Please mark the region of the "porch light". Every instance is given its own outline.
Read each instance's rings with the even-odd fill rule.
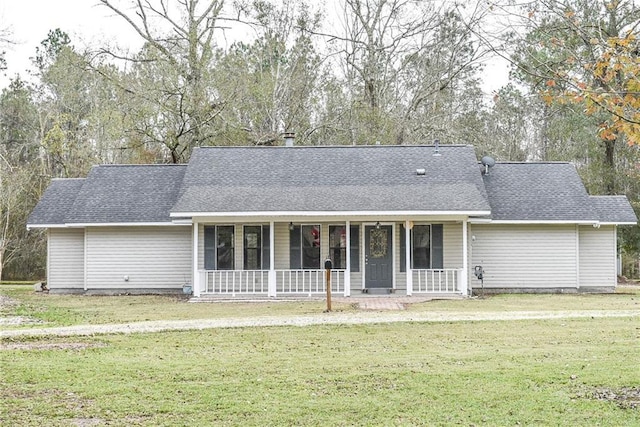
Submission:
[[[379,230],[381,226],[379,221],[375,224],[375,228]]]
[[[289,225],[289,229],[291,232],[294,228],[294,226],[292,222],[290,222]]]

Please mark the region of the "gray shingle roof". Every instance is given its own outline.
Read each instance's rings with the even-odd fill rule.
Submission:
[[[185,176],[179,198],[172,211],[178,213],[215,212],[316,212],[443,211],[489,211],[489,206],[480,175],[477,170],[474,149],[469,146],[440,146],[440,156],[434,156],[434,148],[430,146],[345,146],[339,147],[209,147],[194,150]],[[425,176],[417,176],[416,171],[419,167],[426,170]]]
[[[491,216],[492,220],[543,221],[598,221],[599,215],[595,209],[574,166],[568,163],[498,163],[483,177],[491,206]]]
[[[51,184],[29,218],[28,225],[92,224],[100,223],[151,223],[172,222],[169,212],[176,200],[181,181],[187,165],[100,165],[92,168],[86,179],[55,179]]]
[[[30,226],[49,226],[69,224],[156,223],[171,222],[170,213],[293,212],[491,212],[490,218],[497,221],[533,221],[596,222],[631,224],[638,220],[625,196],[589,196],[574,167],[568,163],[497,163],[486,176],[481,175],[472,146],[440,146],[440,156],[434,156],[433,146],[288,147],[216,147],[195,149],[189,165],[112,165],[94,166],[86,179],[54,179],[27,221]],[[416,175],[416,169],[425,169],[424,177]]]
[[[637,224],[637,217],[626,196],[589,196],[599,216],[600,222],[606,223],[625,224]]]
[[[34,209],[29,216],[27,221],[27,225],[57,225],[64,224],[64,218],[71,208],[80,189],[85,181],[85,178],[77,178],[73,179],[53,179],[47,189]]]
[[[186,165],[103,165],[93,167],[78,194],[71,210],[65,218],[65,223],[119,223],[152,222],[171,222],[169,212],[177,197],[177,193],[186,168]]]

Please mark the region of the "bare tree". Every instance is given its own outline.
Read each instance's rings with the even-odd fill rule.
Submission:
[[[8,45],[12,44],[10,37],[10,31],[5,28],[0,28],[0,49],[3,49]],[[0,71],[6,70],[7,65],[5,55],[6,55],[6,51],[0,50]]]
[[[276,4],[272,1],[256,0],[250,5],[242,5],[241,18],[255,33],[255,41],[238,41],[225,51],[220,51],[214,74],[215,86],[225,99],[234,99],[226,107],[220,118],[223,125],[215,143],[230,144],[272,145],[281,141],[283,132],[296,131],[300,143],[305,143],[313,132],[312,118],[317,107],[314,97],[319,85],[319,76],[322,72],[321,59],[309,33],[316,28],[320,19],[319,13],[310,6],[298,0],[284,0]]]
[[[133,0],[126,2],[131,8],[114,0],[100,0],[101,4],[126,21],[145,42],[146,46],[142,56],[126,59],[139,61],[140,66],[155,62],[153,69],[161,74],[155,76],[156,81],[148,79],[142,86],[123,83],[130,94],[147,103],[155,104],[150,107],[169,116],[160,123],[149,122],[138,128],[149,138],[165,145],[169,153],[171,162],[185,162],[194,146],[203,144],[211,135],[211,123],[221,110],[222,105],[208,87],[208,74],[211,69],[215,44],[214,35],[225,0],[178,0],[173,2],[168,0]],[[106,52],[114,56],[119,57],[116,52]],[[171,124],[163,128],[154,125]]]
[[[478,25],[475,18],[465,22],[455,6],[444,2],[408,0],[345,0],[343,12],[344,35],[334,37],[333,45],[337,47],[343,66],[344,86],[351,104],[346,122],[350,130],[352,143],[370,143],[372,138],[380,138],[391,143],[405,143],[408,134],[414,133],[424,119],[424,106],[446,90],[448,98],[453,95],[454,82],[460,82],[472,74],[482,53],[470,38],[469,25]]]

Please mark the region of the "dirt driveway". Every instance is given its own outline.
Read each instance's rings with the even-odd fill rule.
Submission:
[[[301,316],[267,316],[251,318],[202,319],[169,321],[147,321],[121,324],[79,325],[63,327],[43,327],[24,329],[0,330],[0,338],[51,336],[83,336],[103,334],[140,333],[183,330],[201,330],[205,329],[280,326],[299,326],[349,324],[367,324],[405,322],[451,322],[504,321],[546,319],[602,318],[611,317],[640,317],[640,310],[584,310],[582,311],[522,311],[500,312],[427,312],[413,313],[405,311],[366,311],[351,313],[323,313]]]

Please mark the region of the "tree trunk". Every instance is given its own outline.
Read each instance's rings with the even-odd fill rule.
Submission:
[[[605,194],[609,195],[616,195],[616,178],[615,155],[614,157],[617,139],[613,140],[604,140],[605,156],[604,162],[605,170],[603,175],[604,181]]]
[[[4,254],[5,250],[0,240],[0,281],[2,281],[2,277]]]

